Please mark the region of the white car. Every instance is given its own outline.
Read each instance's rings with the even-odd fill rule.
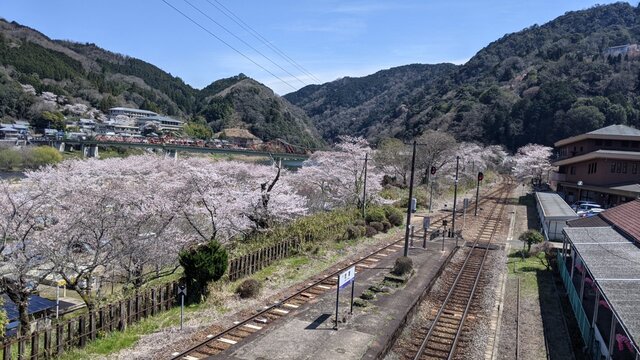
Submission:
[[[581,205],[577,207],[576,212],[578,216],[583,217],[587,216],[587,214],[591,212],[593,214],[595,214],[594,209],[597,213],[597,211],[603,211],[605,210],[601,208],[601,206],[594,203],[587,203]]]
[[[605,209],[599,208],[594,208],[586,212],[584,216],[587,217],[595,216],[596,215],[600,213],[605,211]]]

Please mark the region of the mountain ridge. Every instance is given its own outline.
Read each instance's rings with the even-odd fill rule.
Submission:
[[[279,138],[296,145],[311,147],[323,146],[323,142],[306,114],[257,81],[248,82],[241,88],[247,95],[242,97],[237,86],[233,91],[233,101],[220,100],[217,94],[241,80],[250,79],[242,74],[226,79],[217,80],[201,90],[192,87],[181,79],[143,60],[105,50],[92,43],[79,43],[67,40],[54,40],[34,29],[1,19],[0,24],[0,95],[5,95],[10,101],[0,101],[0,119],[36,119],[46,112],[67,112],[65,105],[80,104],[89,109],[98,109],[104,112],[110,107],[121,106],[145,109],[196,122],[209,124],[213,131],[220,131],[219,126],[231,122],[236,126],[247,128],[266,141]],[[46,91],[58,95],[56,104],[42,100],[40,96],[25,95],[20,85],[30,85],[38,95]],[[260,111],[255,110],[252,104],[245,101],[273,104]],[[93,111],[64,115],[93,117]],[[213,109],[221,104],[228,104],[230,108]]]
[[[378,88],[377,99],[387,99],[373,104],[366,101],[354,103],[352,108],[344,110],[325,97],[325,93],[342,91],[352,85],[339,84],[341,80],[313,87],[307,87],[283,97],[304,109],[320,129],[328,126],[338,131],[322,133],[329,142],[344,133],[366,136],[374,142],[388,136],[409,140],[427,129],[448,131],[460,140],[506,145],[512,150],[529,142],[537,142],[548,146],[560,138],[614,123],[623,123],[640,127],[639,99],[636,91],[640,86],[640,63],[637,58],[613,58],[602,55],[611,46],[640,43],[640,18],[638,8],[622,2],[567,13],[543,25],[533,25],[515,33],[507,34],[484,47],[465,63],[447,72],[428,74],[421,72],[415,74],[417,79],[433,76],[428,84],[403,85],[395,89]],[[395,67],[375,74],[379,78],[383,76],[390,82],[398,82],[402,77]],[[357,78],[368,85],[371,76]],[[388,127],[381,132],[378,124],[384,124]]]

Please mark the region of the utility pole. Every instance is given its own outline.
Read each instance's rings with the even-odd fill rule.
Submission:
[[[460,156],[456,156],[456,173],[454,183],[454,194],[453,211],[453,215],[451,229],[452,233],[455,234],[455,222],[456,212],[457,192],[458,178],[459,164]]]
[[[413,150],[412,155],[411,170],[409,190],[409,196],[407,210],[407,219],[405,236],[404,253],[405,258],[408,254],[410,229],[412,205],[413,191],[415,164],[416,150],[417,142],[415,139],[413,142]]]
[[[367,176],[368,162],[368,153],[365,154],[364,171],[364,183],[363,190],[362,211],[362,216],[363,220],[365,218],[366,198]]]

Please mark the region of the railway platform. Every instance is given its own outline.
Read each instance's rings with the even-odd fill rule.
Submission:
[[[214,356],[209,359],[241,359],[245,360],[272,359],[374,359],[385,352],[397,335],[396,331],[412,311],[415,305],[435,280],[453,254],[455,247],[455,239],[446,239],[443,252],[441,238],[427,243],[427,248],[410,248],[409,255],[413,261],[415,273],[404,285],[397,287],[389,286],[390,291],[386,293],[378,293],[375,300],[370,300],[367,307],[354,307],[353,314],[349,316],[351,285],[340,290],[340,304],[338,330],[334,330],[336,294],[335,288],[319,296],[290,314],[262,331],[255,332],[240,343],[224,352]],[[392,268],[396,258],[402,254],[400,247],[397,252],[382,259],[374,266],[356,273],[354,298],[358,297],[372,285],[380,284]]]

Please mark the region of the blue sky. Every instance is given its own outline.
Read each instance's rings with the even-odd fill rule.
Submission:
[[[317,81],[284,60],[229,19],[211,4],[221,3],[322,82],[330,81],[346,76],[363,76],[386,68],[413,63],[465,62],[484,46],[508,33],[514,32],[534,24],[542,24],[572,10],[578,10],[613,1],[567,0],[415,0],[390,1],[374,0],[362,1],[340,0],[261,0],[165,0],[269,71],[263,69],[217,40],[160,0],[64,0],[54,1],[32,0],[0,0],[0,17],[32,27],[52,38],[94,43],[108,50],[143,59],[181,78],[194,87],[201,88],[218,79],[243,73],[262,82],[281,95]],[[282,70],[209,20],[215,20],[286,70]],[[203,12],[195,10],[187,1]]]

